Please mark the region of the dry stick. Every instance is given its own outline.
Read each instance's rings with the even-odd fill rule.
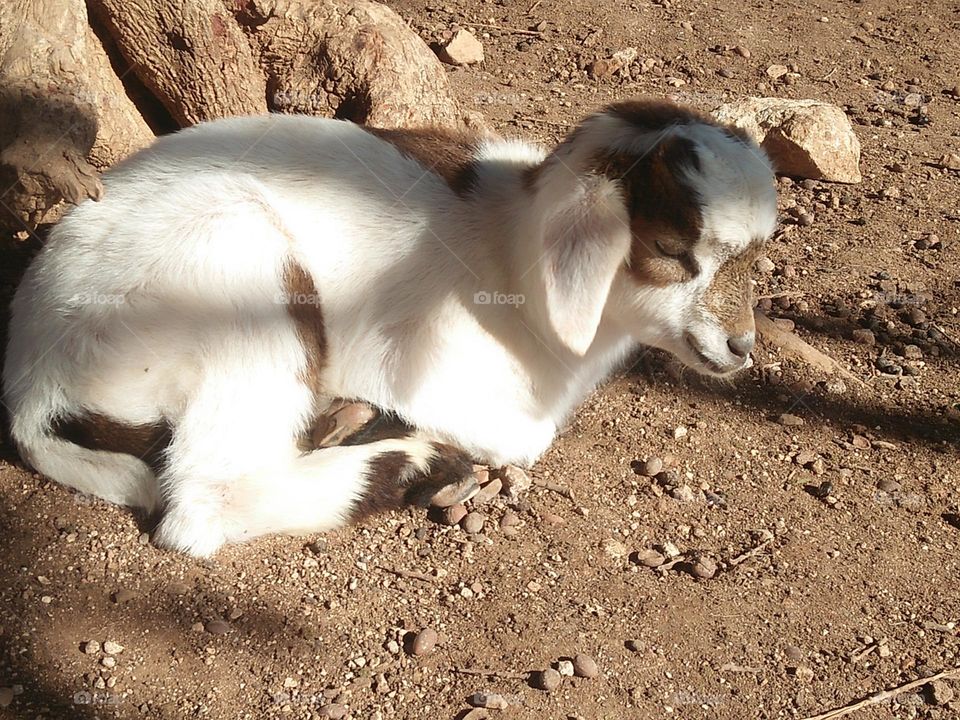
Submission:
[[[738,565],[760,553],[762,550],[773,542],[773,537],[763,542],[738,556],[727,561],[728,566],[733,567]]]
[[[576,500],[571,489],[556,484],[552,482],[540,479],[533,479],[533,484],[537,486],[559,494],[576,504]]]
[[[570,127],[570,123],[562,122],[556,122],[529,116],[521,115],[519,114],[515,116],[515,120],[520,120],[535,123],[547,125],[564,128]]]
[[[417,572],[409,571],[383,566],[377,566],[382,570],[396,575],[403,578],[413,579],[432,583],[436,581],[434,577],[429,575]]]
[[[543,37],[543,33],[539,31],[518,29],[519,28],[512,28],[499,25],[466,21],[464,24],[482,28],[494,29],[514,34],[524,35],[538,37]]]
[[[953,669],[907,683],[891,690],[880,691],[858,702],[839,708],[834,709],[822,714],[805,718],[802,720],[833,720],[847,715],[863,708],[884,702],[901,694],[935,681],[960,675],[960,666]]]
[[[754,310],[757,333],[765,340],[779,347],[784,354],[795,357],[824,372],[831,374],[838,374],[860,385],[864,385],[863,381],[845,369],[834,359],[818,350],[794,333],[781,328],[772,320],[759,310]]]
[[[536,0],[530,7],[526,12],[527,15],[531,14],[534,10],[542,4],[543,0]]]
[[[935,323],[931,326],[938,331],[947,339],[954,345],[960,347],[960,343],[943,329],[945,328]]]
[[[494,677],[506,679],[526,680],[530,677],[530,673],[518,673],[498,671],[475,668],[464,668],[454,667],[451,671],[461,674],[477,676]]]

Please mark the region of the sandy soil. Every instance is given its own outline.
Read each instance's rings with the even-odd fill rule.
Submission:
[[[799,335],[838,360],[853,376],[838,383],[761,346],[754,369],[729,385],[703,381],[655,353],[642,354],[589,400],[532,476],[571,491],[571,496],[537,485],[512,509],[499,498],[479,509],[488,518],[482,534],[470,535],[410,509],[320,538],[274,538],[226,550],[207,564],[158,550],[148,544],[149,525],[124,510],[77,496],[25,470],[8,444],[0,448],[0,716],[22,718],[319,718],[461,718],[474,692],[499,692],[510,705],[490,718],[804,718],[960,665],[960,317],[960,173],[935,166],[941,154],[960,151],[960,25],[953,2],[906,6],[887,1],[751,3],[738,8],[710,0],[573,3],[562,0],[428,3],[406,0],[391,4],[430,42],[459,25],[476,29],[488,57],[482,66],[449,71],[460,98],[502,132],[552,142],[583,114],[611,100],[637,94],[671,94],[708,110],[725,99],[757,94],[826,99],[847,109],[863,145],[863,184],[852,186],[783,181],[784,230],[766,249],[775,269],[758,277],[770,314],[794,322]],[[849,716],[858,720],[960,717],[960,682],[921,687]],[[637,562],[646,551],[670,546],[720,564],[714,578],[697,579],[681,564],[660,572]],[[598,678],[568,678],[552,693],[536,688],[536,672],[580,652],[596,659]],[[3,311],[35,242],[0,244],[0,307]],[[634,72],[593,80],[584,71],[591,61],[630,47],[639,49]],[[434,652],[411,655],[411,635],[428,626],[440,634]],[[652,479],[643,473],[648,458],[665,460],[667,473]],[[771,64],[787,64],[792,73],[775,82],[764,73]],[[793,221],[799,207],[814,217],[808,226]],[[925,113],[909,105],[908,94],[921,95]],[[803,424],[782,425],[785,412]]]

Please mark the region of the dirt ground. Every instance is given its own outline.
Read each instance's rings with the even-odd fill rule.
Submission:
[[[806,718],[960,665],[960,208],[960,173],[938,167],[937,158],[960,147],[960,18],[952,1],[907,5],[887,1],[749,3],[736,7],[710,0],[572,3],[566,0],[428,3],[406,0],[390,4],[430,42],[459,25],[475,29],[487,52],[484,65],[449,71],[459,98],[502,132],[553,142],[579,117],[611,100],[639,94],[673,95],[708,110],[727,98],[763,95],[826,99],[847,109],[863,146],[862,185],[782,181],[783,227],[766,252],[775,269],[757,276],[770,315],[792,321],[799,335],[840,362],[853,377],[823,376],[766,345],[755,352],[755,367],[732,383],[718,384],[679,371],[662,354],[646,353],[593,395],[531,475],[570,494],[535,485],[514,508],[497,499],[479,509],[488,519],[479,535],[435,522],[420,510],[393,513],[324,537],[270,539],[226,549],[207,563],[161,551],[148,543],[149,525],[126,510],[76,495],[25,470],[8,444],[0,444],[0,716],[23,718],[318,718],[462,718],[475,692],[499,692],[510,706],[489,716],[521,719]],[[960,681],[922,686],[848,716],[857,720],[960,718]],[[600,668],[596,678],[569,678],[549,693],[528,676],[578,652],[590,655]],[[0,245],[0,308],[3,312],[35,243],[3,239]],[[643,566],[643,555],[664,546],[720,564],[714,578],[696,578],[683,563],[662,571]],[[633,47],[639,55],[623,74],[592,79],[585,70],[593,60]],[[425,627],[440,633],[433,653],[411,655],[410,636]],[[664,460],[667,472],[653,479],[643,473],[650,458]],[[765,73],[772,63],[792,71],[775,81]]]

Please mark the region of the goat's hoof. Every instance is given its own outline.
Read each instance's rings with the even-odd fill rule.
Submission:
[[[445,486],[431,496],[428,501],[428,505],[440,508],[446,508],[457,504],[464,503],[470,499],[481,489],[478,481],[476,475],[472,474],[465,477],[459,481]]]

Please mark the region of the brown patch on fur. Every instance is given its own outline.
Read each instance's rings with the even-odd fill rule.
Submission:
[[[433,443],[435,455],[425,472],[413,465],[407,454],[401,451],[391,451],[380,454],[369,462],[367,474],[368,484],[366,492],[357,502],[351,515],[351,520],[356,521],[373,514],[399,508],[409,504],[426,505],[436,492],[447,485],[459,482],[472,473],[472,461],[463,451],[442,443]]]
[[[693,190],[681,177],[683,167],[697,167],[697,162],[693,143],[688,138],[667,137],[651,152],[645,156],[622,153],[608,153],[597,157],[596,171],[621,184],[631,221],[632,240],[629,269],[637,282],[647,285],[663,286],[687,280],[699,271],[689,252],[700,239],[702,220],[700,204]]]
[[[311,391],[316,399],[321,395],[321,373],[327,357],[327,346],[323,316],[319,301],[319,295],[312,278],[302,266],[295,262],[289,262],[285,270],[283,280],[287,301],[286,310],[294,322],[307,358],[307,364],[301,375],[301,379]]]
[[[707,290],[703,301],[708,309],[721,323],[730,338],[735,338],[754,331],[752,278],[752,268],[759,250],[749,250],[745,253],[729,260],[721,266]]]
[[[476,162],[474,158],[474,150],[479,140],[479,135],[437,128],[397,129],[385,129],[366,127],[366,131],[393,145],[400,153],[416,161],[443,179],[454,192],[461,197],[469,195],[476,183]]]
[[[173,429],[165,421],[146,425],[128,425],[98,413],[90,413],[85,415],[61,419],[54,423],[53,432],[62,439],[91,450],[112,452],[131,455],[142,460],[153,469],[158,474],[164,463],[164,452],[170,443]]]
[[[606,108],[606,112],[644,130],[661,130],[673,125],[700,123],[717,126],[716,122],[709,116],[693,108],[658,98],[642,98],[622,101],[611,105]]]

